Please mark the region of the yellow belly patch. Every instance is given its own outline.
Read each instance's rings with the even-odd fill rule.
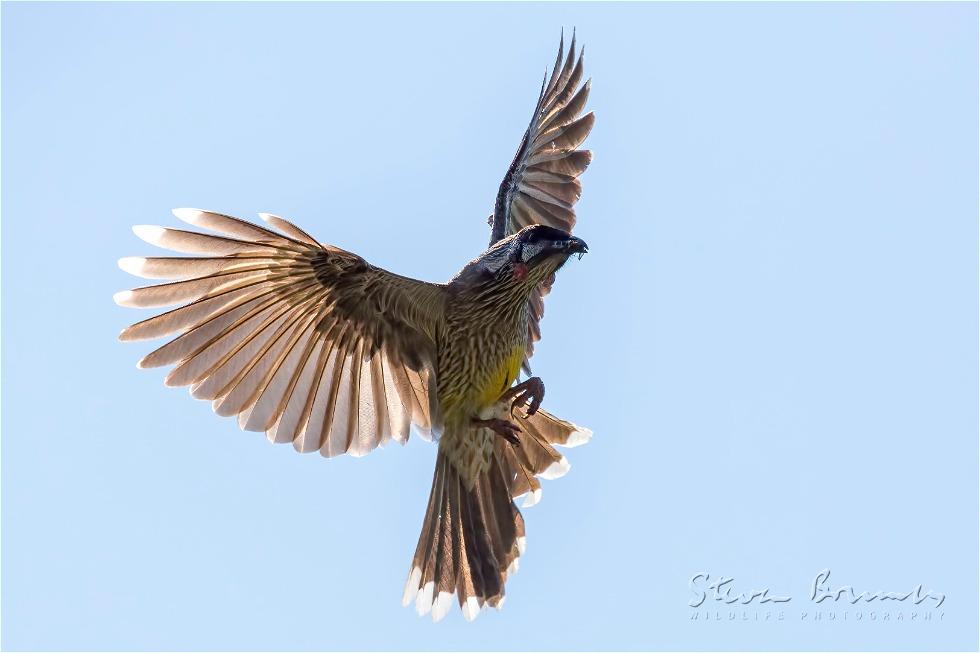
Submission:
[[[486,385],[482,388],[478,397],[482,409],[495,403],[503,392],[509,388],[517,377],[524,357],[524,347],[515,347],[509,355],[495,372],[491,374]]]

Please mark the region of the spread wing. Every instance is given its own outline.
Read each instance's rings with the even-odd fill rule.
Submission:
[[[119,293],[114,298],[119,305],[143,308],[181,305],[122,330],[120,340],[137,340],[178,335],[139,361],[139,367],[175,366],[166,378],[167,386],[191,386],[192,397],[212,401],[214,411],[223,416],[236,415],[243,430],[264,431],[271,442],[291,442],[301,453],[319,450],[324,457],[346,453],[361,455],[390,440],[407,442],[411,422],[427,437],[438,419],[432,400],[435,331],[443,311],[444,286],[401,277],[371,265],[355,254],[318,242],[302,230],[279,217],[262,214],[271,229],[225,215],[191,209],[174,210],[177,218],[221,235],[145,226],[133,230],[148,243],[196,257],[122,258],[119,267],[142,278],[175,280]]]
[[[591,79],[582,84],[584,48],[575,56],[575,34],[563,64],[564,45],[562,40],[552,73],[543,83],[530,125],[499,189],[492,218],[491,244],[531,224],[543,224],[572,232],[576,221],[574,206],[581,194],[581,185],[578,179],[592,160],[591,151],[575,149],[586,139],[594,123],[594,114],[590,112],[580,116],[589,95]],[[550,291],[550,282],[541,285],[529,300],[531,315],[525,365],[533,352],[533,343],[540,339],[539,322],[543,315],[543,296]]]

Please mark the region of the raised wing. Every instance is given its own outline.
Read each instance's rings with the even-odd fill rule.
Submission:
[[[580,116],[589,95],[591,79],[582,84],[584,48],[575,56],[575,33],[563,65],[564,44],[562,40],[552,73],[543,83],[530,125],[525,133],[519,149],[498,191],[492,219],[491,244],[531,224],[543,224],[572,232],[576,222],[574,207],[581,194],[581,185],[578,179],[592,160],[592,151],[575,149],[585,140],[592,128],[595,118],[592,112]],[[528,344],[524,366],[528,370],[528,360],[533,352],[533,343],[540,339],[539,321],[543,316],[543,296],[550,291],[550,284],[542,284],[529,300],[531,315]]]
[[[196,257],[122,258],[120,268],[143,278],[176,280],[118,293],[114,298],[119,305],[143,308],[182,305],[122,330],[120,340],[136,340],[179,335],[141,360],[139,367],[175,366],[166,378],[167,386],[190,385],[192,397],[212,401],[216,414],[236,416],[242,429],[265,432],[271,442],[292,442],[297,451],[361,455],[390,440],[406,442],[413,422],[426,437],[437,422],[433,370],[435,332],[443,311],[444,287],[399,276],[371,265],[355,254],[319,243],[302,230],[277,216],[261,215],[277,231],[225,215],[192,209],[177,209],[173,213],[182,220],[220,235],[144,226],[133,228],[137,235],[151,244]]]
[[[520,147],[499,189],[495,204],[490,245],[530,224],[545,224],[571,232],[575,224],[574,205],[581,195],[581,185],[577,178],[590,164],[592,156],[590,151],[576,149],[587,137],[594,123],[594,114],[590,112],[580,117],[589,95],[591,80],[579,87],[583,75],[584,49],[575,57],[575,36],[563,65],[564,45],[562,40],[552,74],[543,83],[531,122],[523,137]]]

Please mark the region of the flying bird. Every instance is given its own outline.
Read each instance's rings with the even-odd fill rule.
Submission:
[[[585,241],[572,235],[581,176],[591,161],[591,151],[578,149],[594,125],[593,113],[582,114],[590,91],[574,36],[566,57],[563,37],[552,72],[545,75],[528,129],[500,186],[492,212],[490,246],[447,283],[422,282],[375,267],[356,254],[319,241],[282,217],[261,213],[265,226],[207,210],[177,209],[174,216],[208,233],[152,226],[134,226],[134,233],[148,243],[189,256],[123,258],[119,267],[142,278],[170,281],[117,293],[114,300],[123,307],[177,307],[123,329],[120,340],[173,338],[138,362],[141,368],[174,365],[165,380],[168,386],[189,386],[192,397],[211,401],[217,414],[236,417],[242,429],[265,432],[270,442],[291,443],[297,451],[361,456],[393,440],[404,445],[413,425],[422,438],[438,440],[437,465],[419,540],[402,600],[438,621],[448,612],[454,595],[468,621],[487,606],[502,607],[506,580],[516,569],[525,545],[525,523],[514,499],[525,496],[523,507],[536,503],[541,493],[540,480],[561,477],[571,466],[555,446],[570,447],[589,441],[592,432],[541,410],[545,384],[530,373],[529,361],[540,332],[544,296],[551,290],[556,271],[570,258],[588,251]],[[516,385],[522,369],[528,378]]]

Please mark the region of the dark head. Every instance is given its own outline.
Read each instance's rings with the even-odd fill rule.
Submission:
[[[530,289],[550,277],[575,253],[580,256],[588,251],[587,243],[560,229],[543,225],[531,225],[512,235],[497,242],[479,257],[466,266],[456,279],[470,279],[472,274],[485,278],[491,277],[497,281],[525,285]]]
[[[515,260],[522,262],[530,267],[537,267],[544,264],[555,264],[558,268],[574,253],[580,256],[588,251],[588,246],[584,241],[562,230],[553,227],[542,225],[533,225],[524,228],[514,236],[516,243]]]

